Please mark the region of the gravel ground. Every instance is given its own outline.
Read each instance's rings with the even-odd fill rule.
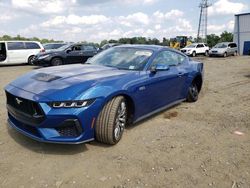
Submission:
[[[109,146],[93,142],[88,144],[74,145],[60,145],[39,143],[21,135],[7,126],[7,116],[5,106],[5,96],[3,87],[12,80],[34,68],[30,66],[16,66],[0,67],[0,154],[0,187],[87,187],[164,187],[168,188],[177,187],[188,187],[245,188],[250,188],[250,57],[211,58],[199,57],[195,59],[205,62],[205,81],[198,102],[194,103],[183,103],[156,115],[142,122],[127,128],[121,141],[116,146]],[[239,130],[243,135],[234,134]]]

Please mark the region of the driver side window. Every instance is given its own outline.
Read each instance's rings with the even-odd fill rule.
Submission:
[[[81,46],[79,45],[74,46],[72,47],[72,51],[81,51]]]
[[[177,53],[170,51],[163,51],[159,53],[155,58],[152,63],[151,67],[159,64],[164,65],[171,66],[175,66],[184,62],[185,61],[185,57]]]

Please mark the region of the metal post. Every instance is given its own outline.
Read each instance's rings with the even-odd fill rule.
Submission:
[[[241,55],[240,52],[240,22],[239,15],[235,15],[237,16],[237,37],[238,41],[237,39],[238,47],[238,54]]]

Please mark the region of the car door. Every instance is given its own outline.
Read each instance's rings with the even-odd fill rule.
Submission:
[[[197,54],[200,54],[205,53],[206,49],[205,51],[205,46],[202,44],[198,44],[197,47]]]
[[[25,47],[23,42],[7,42],[8,54],[8,63],[15,63],[13,64],[20,63],[26,63],[26,54],[23,52],[25,51]]]
[[[66,53],[67,64],[68,63],[70,64],[75,63],[81,63],[82,61],[83,54],[81,49],[81,45],[79,44],[77,45],[73,45],[70,49],[66,50],[67,55]]]
[[[229,51],[228,55],[233,55],[235,50],[234,51],[234,47],[233,43],[230,43],[228,46],[228,51]]]
[[[187,75],[187,71],[183,65],[187,58],[184,56],[176,52],[168,50],[166,50],[159,53],[154,59],[150,67],[155,66],[158,64],[163,64],[169,66],[169,70],[159,71],[152,73],[149,69],[146,73],[146,78],[142,85],[139,87],[138,92],[141,94],[137,96],[141,104],[138,111],[140,112],[139,116],[150,113],[150,112],[175,102],[183,98],[183,89]]]
[[[41,51],[41,48],[38,43],[34,42],[25,42],[25,46],[27,51],[27,57],[29,57],[31,55],[35,55]]]

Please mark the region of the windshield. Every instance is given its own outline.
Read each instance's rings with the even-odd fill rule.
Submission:
[[[57,51],[63,51],[70,47],[72,44],[67,44],[62,46],[59,48],[55,50]]]
[[[56,43],[54,44],[46,44],[44,45],[44,49],[48,50],[53,49],[57,49],[63,46],[64,45],[66,44],[60,43]]]
[[[184,47],[187,48],[196,48],[196,44],[191,44],[191,45]]]
[[[87,64],[100,65],[111,67],[114,67],[119,69],[128,70],[142,70],[145,66],[147,62],[147,61],[152,54],[153,52],[150,50],[122,47],[118,47],[114,48],[111,48],[107,50],[100,53],[89,60],[88,59]]]
[[[223,43],[220,43],[216,45],[215,44],[214,48],[227,48],[227,44]]]

